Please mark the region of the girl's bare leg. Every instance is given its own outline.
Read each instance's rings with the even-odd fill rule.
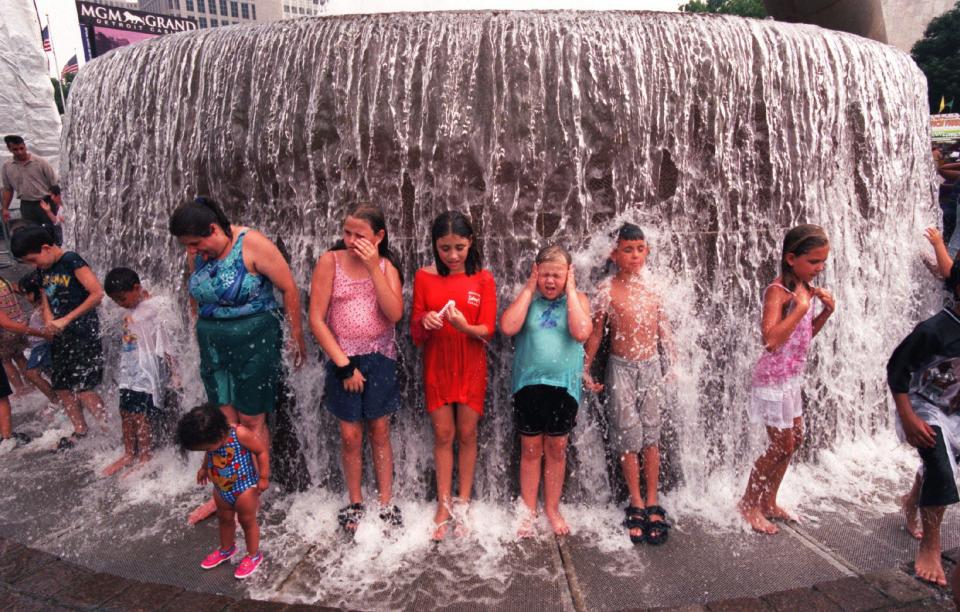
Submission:
[[[59,398],[48,381],[43,376],[39,368],[24,371],[24,377],[40,391],[52,403],[59,403]]]
[[[570,533],[570,529],[560,512],[559,507],[565,475],[566,454],[568,441],[568,435],[561,436],[545,436],[544,500],[545,512],[553,530],[556,535],[565,535]]]
[[[781,462],[792,454],[794,437],[792,429],[782,430],[768,426],[767,431],[770,439],[770,443],[765,452],[756,461],[750,475],[745,493],[738,504],[738,509],[743,517],[755,531],[768,534],[776,534],[779,529],[763,516],[761,504],[768,494],[772,479],[776,470]]]
[[[216,508],[218,523],[220,550],[227,550],[235,545],[236,515],[234,508],[214,493],[213,498]]]
[[[251,487],[242,493],[237,499],[234,508],[244,535],[247,555],[256,556],[259,551],[260,530],[257,520],[260,492],[256,487]],[[229,524],[232,532],[236,529],[232,520]],[[221,520],[221,529],[223,524]]]
[[[480,414],[465,405],[457,405],[456,416],[457,439],[459,444],[458,453],[458,496],[461,501],[468,502],[471,498],[473,482],[478,450],[477,427],[480,418]]]
[[[521,499],[529,511],[535,514],[537,509],[537,501],[540,483],[544,449],[544,435],[533,436],[521,435],[520,480],[520,489]]]
[[[779,462],[771,475],[770,484],[766,492],[766,496],[761,499],[761,509],[765,517],[769,519],[779,519],[789,521],[798,521],[797,517],[792,513],[778,505],[776,501],[780,486],[793,455],[799,447],[803,439],[803,425],[801,416],[794,419],[792,431],[793,441],[792,451]]]
[[[57,390],[56,392],[65,411],[73,426],[75,434],[85,435],[88,428],[82,412],[81,405],[76,395],[71,390]]]
[[[390,416],[384,416],[369,422],[368,427],[372,451],[374,467],[378,489],[378,499],[382,506],[389,505],[392,499],[393,457],[390,433]]]
[[[361,483],[362,477],[363,424],[339,420],[341,443],[341,458],[350,504],[363,503]]]
[[[10,383],[13,388],[15,393],[19,395],[26,392],[28,388],[26,384],[21,377],[20,372],[13,360],[13,358],[3,358],[2,364]]]
[[[11,405],[8,397],[0,398],[0,435],[5,440],[11,438],[12,434],[12,414]]]
[[[81,406],[93,415],[96,420],[103,426],[106,421],[106,415],[103,401],[97,392],[91,390],[87,391],[82,391],[77,394],[77,397]]]
[[[430,413],[434,434],[434,452],[438,501],[434,522],[436,526],[433,539],[438,540],[443,538],[447,532],[452,492],[453,448],[453,441],[456,434],[456,427],[453,409],[452,405],[445,405]]]

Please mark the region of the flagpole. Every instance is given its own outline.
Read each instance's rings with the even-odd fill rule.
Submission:
[[[51,48],[51,52],[54,59],[54,66],[56,70],[57,81],[60,88],[61,99],[65,113],[66,111],[66,97],[62,81],[59,63],[56,56],[55,47],[52,41],[52,34],[48,28],[48,32]],[[49,14],[45,12],[45,16],[49,27]]]

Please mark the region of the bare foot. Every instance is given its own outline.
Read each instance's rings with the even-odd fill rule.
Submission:
[[[918,540],[922,539],[922,531],[919,520],[918,513],[918,507],[916,501],[908,494],[900,498],[901,507],[905,518],[907,532],[913,537]]]
[[[446,504],[442,503],[438,505],[434,520],[434,530],[430,540],[437,542],[442,541],[453,524],[453,520]]]
[[[545,510],[545,513],[555,535],[567,535],[570,533],[570,529],[564,518],[562,516],[558,511]]]
[[[124,454],[123,456],[102,471],[103,476],[108,477],[113,475],[134,462],[134,456]]]
[[[762,515],[768,519],[782,520],[787,522],[798,523],[800,522],[798,515],[789,511],[775,504],[773,506],[762,510]]]
[[[938,546],[925,547],[922,543],[918,549],[915,561],[915,575],[922,580],[944,587],[947,585],[945,574],[942,564],[940,551]]]
[[[524,506],[520,511],[522,515],[517,533],[518,538],[525,539],[533,538],[536,534],[536,527],[537,515],[535,512]]]
[[[742,517],[749,523],[753,530],[765,534],[776,534],[779,530],[777,527],[764,517],[760,509],[755,507],[748,507],[741,501],[738,505],[738,509]]]
[[[216,513],[216,503],[212,497],[192,511],[188,516],[188,525],[194,525],[200,522]]]
[[[453,500],[451,513],[455,523],[454,528],[454,535],[459,538],[467,537],[471,531],[469,524],[469,502],[458,498]]]

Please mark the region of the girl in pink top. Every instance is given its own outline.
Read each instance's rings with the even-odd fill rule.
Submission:
[[[827,290],[809,285],[823,271],[829,252],[829,242],[822,228],[815,225],[799,225],[785,235],[781,260],[781,275],[765,289],[761,329],[765,352],[759,359],[754,371],[751,390],[750,414],[752,419],[765,423],[770,442],[768,449],[757,460],[750,475],[746,490],[738,505],[740,512],[755,531],[774,535],[778,530],[769,519],[796,520],[794,516],[776,504],[777,492],[791,458],[803,438],[801,384],[811,338],[818,333],[834,310],[834,299]],[[813,316],[812,298],[817,298],[823,306],[817,317]]]
[[[399,508],[392,504],[393,457],[390,436],[390,415],[401,407],[396,374],[395,324],[403,317],[402,280],[393,256],[389,248],[384,216],[380,208],[369,204],[360,204],[349,213],[343,224],[343,239],[318,260],[312,277],[309,316],[311,329],[328,359],[326,365],[325,396],[327,408],[340,420],[342,462],[350,503],[337,515],[341,526],[350,533],[354,532],[365,513],[362,490],[362,456],[364,423],[369,431],[379,496],[379,517],[388,524],[398,526],[403,523]]]

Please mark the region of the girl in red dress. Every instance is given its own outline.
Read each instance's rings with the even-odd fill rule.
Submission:
[[[423,348],[423,368],[427,410],[431,418],[435,437],[434,451],[438,501],[433,539],[441,541],[455,520],[462,531],[472,486],[477,456],[477,424],[482,415],[487,382],[486,341],[495,330],[496,310],[496,290],[492,274],[481,267],[481,258],[475,243],[474,231],[466,216],[456,211],[447,211],[438,216],[432,225],[431,234],[435,264],[419,269],[415,275],[411,331],[414,343]],[[455,435],[459,444],[458,463],[458,498],[452,499],[453,444]]]

